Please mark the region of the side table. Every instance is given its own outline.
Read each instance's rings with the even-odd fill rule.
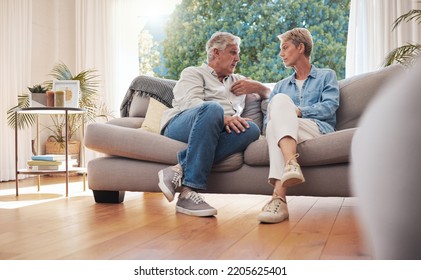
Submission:
[[[19,114],[32,114],[37,115],[37,127],[38,125],[38,115],[64,115],[65,119],[65,154],[66,162],[64,170],[32,170],[27,168],[19,169],[18,162],[18,127],[16,124],[15,131],[15,159],[16,181],[16,196],[20,195],[19,194],[19,174],[33,174],[38,175],[38,192],[40,189],[40,176],[44,174],[48,174],[57,173],[65,174],[66,188],[66,197],[68,197],[69,173],[83,173],[83,186],[84,192],[86,189],[86,169],[83,162],[80,167],[69,167],[68,156],[69,156],[68,139],[68,116],[72,114],[82,114],[82,121],[81,152],[82,156],[80,157],[84,160],[84,148],[83,144],[85,115],[86,110],[80,108],[62,107],[32,107],[28,108],[23,108],[15,111],[15,118],[17,119]],[[37,132],[37,139],[39,136]]]

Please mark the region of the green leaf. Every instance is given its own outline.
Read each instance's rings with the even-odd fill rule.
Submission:
[[[13,128],[18,127],[18,129],[23,129],[21,128],[29,127],[34,124],[36,120],[36,116],[32,114],[18,114],[16,119],[16,115],[15,113],[16,111],[21,109],[22,108],[28,108],[29,106],[30,101],[29,99],[29,95],[19,95],[18,98],[18,104],[7,111],[7,117],[8,125]]]
[[[402,64],[406,66],[411,66],[418,56],[421,55],[421,45],[419,44],[409,44],[402,46],[395,49],[388,54],[385,60],[384,65],[384,66],[388,66],[396,62]]]
[[[412,20],[418,21],[419,24],[421,21],[421,10],[413,9],[414,10],[410,10],[409,12],[402,15],[395,20],[393,24],[392,29],[393,30],[400,24],[403,22],[408,22]]]
[[[308,27],[313,34],[315,47],[311,60],[319,67],[329,67],[336,71],[338,78],[343,78],[345,74],[345,62],[350,0],[253,0],[224,1],[214,0],[183,0],[175,9],[166,26],[167,37],[163,42],[163,54],[168,72],[165,77],[172,79],[178,79],[181,72],[186,67],[199,65],[206,61],[205,43],[215,31],[228,31],[242,38],[240,60],[236,72],[264,82],[274,82],[289,74],[289,70],[285,68],[279,56],[279,40],[276,36],[295,27]]]

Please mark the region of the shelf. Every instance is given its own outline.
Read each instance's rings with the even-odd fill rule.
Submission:
[[[45,174],[60,173],[65,174],[66,172],[66,170],[41,170],[23,169],[19,169],[17,172],[20,174]],[[80,167],[70,167],[68,171],[70,173],[86,173],[86,168]]]
[[[68,196],[69,180],[69,174],[79,173],[83,174],[84,178],[84,191],[86,187],[85,183],[87,170],[85,167],[74,167],[68,166],[63,170],[35,170],[27,168],[19,169],[18,166],[18,149],[19,145],[18,140],[18,127],[16,124],[15,129],[15,159],[16,181],[16,196],[18,196],[19,191],[19,174],[29,174],[38,175],[38,192],[40,189],[40,179],[41,175],[48,174],[64,174],[66,182],[65,184],[66,188],[66,197]],[[28,108],[22,108],[15,111],[16,120],[19,114],[50,115],[55,115],[59,114],[65,116],[65,129],[64,138],[66,139],[65,144],[65,155],[67,159],[69,155],[69,151],[68,130],[68,119],[69,115],[76,114],[82,114],[83,117],[82,122],[84,123],[85,116],[86,110],[81,108],[61,107],[32,107]],[[83,143],[84,131],[84,124],[81,126],[82,132],[81,139],[81,143]],[[37,142],[39,135],[39,131],[37,134]],[[38,126],[38,117],[37,119],[37,128]],[[82,147],[82,153],[83,151],[83,145]]]
[[[17,111],[21,114],[66,114],[67,111],[67,114],[80,114],[86,112],[86,110],[81,108],[65,107],[30,107],[28,108],[22,108]]]

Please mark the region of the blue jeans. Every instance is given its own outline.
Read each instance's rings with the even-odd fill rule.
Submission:
[[[256,124],[250,121],[248,122],[250,126],[246,131],[238,134],[234,132],[226,133],[224,125],[224,112],[222,107],[217,102],[209,101],[199,106],[184,111],[175,116],[168,124],[164,131],[164,135],[168,137],[188,144],[187,149],[178,152],[178,162],[182,166],[184,175],[182,185],[196,189],[205,190],[207,179],[213,164],[221,161],[227,157],[235,153],[244,151],[248,145],[259,138],[260,134],[260,130]]]

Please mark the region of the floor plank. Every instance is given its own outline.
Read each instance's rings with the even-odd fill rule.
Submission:
[[[175,213],[175,202],[169,203],[161,193],[145,193],[127,192],[123,204],[96,204],[90,190],[83,191],[81,178],[71,178],[69,197],[65,197],[63,178],[43,178],[41,191],[37,192],[35,178],[22,179],[19,198],[14,195],[14,182],[0,183],[0,259],[21,260],[42,259],[65,259],[69,260],[90,259],[94,260],[117,259],[170,259],[185,260],[192,259],[201,260],[214,259],[225,260],[242,259],[246,260],[285,259],[371,259],[371,251],[362,238],[362,230],[356,217],[357,202],[355,198],[341,198],[293,196],[287,197],[289,207],[290,217],[287,221],[277,224],[260,224],[255,218],[269,197],[260,195],[204,194],[208,203],[218,209],[218,215],[211,218],[199,218]]]
[[[287,235],[269,258],[270,259],[290,259],[294,260],[301,259],[311,259],[309,260],[319,259],[320,256],[336,218],[343,201],[343,198],[338,198],[318,198],[316,202],[306,214]]]
[[[297,223],[308,211],[317,200],[315,197],[289,197],[287,201],[290,213],[290,217],[287,221],[277,224],[259,224],[245,236],[238,240],[238,242],[222,253],[217,259],[235,259],[239,258],[244,259],[267,259],[290,231],[292,230]]]
[[[356,218],[355,207],[343,206],[340,211],[338,216],[334,224],[328,240],[320,259],[363,259],[370,259],[372,253],[369,247],[365,242],[364,238],[359,234],[362,230],[359,222]],[[353,200],[356,198],[347,198],[345,200]],[[344,201],[343,205],[347,205]]]

